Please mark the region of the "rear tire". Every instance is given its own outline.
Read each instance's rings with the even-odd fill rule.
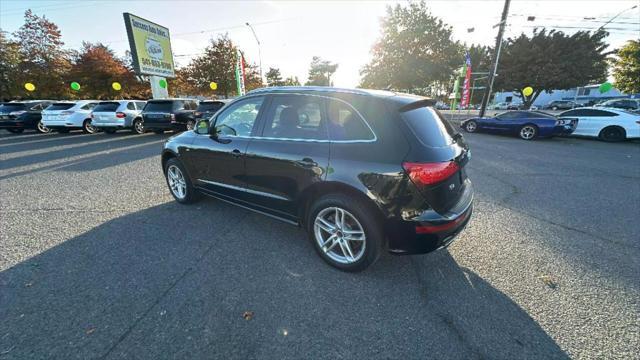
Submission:
[[[15,134],[19,134],[24,132],[24,129],[21,129],[14,128],[10,129],[5,129],[8,131]]]
[[[87,119],[83,122],[82,129],[83,133],[88,134],[94,134],[98,132],[98,129],[94,127],[91,123],[91,119]]]
[[[144,134],[145,130],[144,125],[144,123],[142,119],[138,118],[139,119],[135,119],[132,125],[132,131],[137,134]]]
[[[351,272],[362,271],[377,261],[382,252],[385,238],[382,226],[374,211],[361,200],[345,194],[329,194],[318,199],[312,204],[308,213],[306,224],[307,231],[315,249],[322,259],[330,265],[341,270]],[[336,221],[337,216],[343,219]]]
[[[170,192],[176,201],[182,204],[188,204],[193,203],[201,199],[202,195],[194,188],[190,179],[182,163],[177,158],[171,158],[165,163],[164,172],[165,176]]]
[[[527,125],[522,126],[519,131],[519,137],[524,140],[531,140],[537,137],[538,131],[537,127],[534,125],[527,124]]]
[[[472,120],[466,123],[464,129],[465,127],[465,131],[469,133],[473,133],[473,132],[477,131],[477,122]]]
[[[618,142],[626,140],[626,133],[624,129],[617,126],[610,126],[601,130],[598,137],[602,140],[606,142]]]

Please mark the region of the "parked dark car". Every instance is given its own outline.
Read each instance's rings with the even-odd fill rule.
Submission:
[[[345,271],[359,271],[374,263],[384,248],[395,254],[426,253],[447,246],[462,230],[469,221],[472,211],[473,189],[464,169],[470,153],[464,139],[433,107],[435,101],[421,97],[384,91],[353,90],[321,87],[272,87],[253,91],[227,105],[209,121],[199,121],[195,130],[183,133],[166,141],[162,154],[162,165],[171,194],[179,203],[190,203],[205,194],[305,228],[317,252],[329,264]]]
[[[572,109],[579,106],[575,102],[567,100],[555,100],[550,102],[542,108],[545,110],[565,110]]]
[[[147,102],[142,112],[143,126],[143,131],[152,131],[156,133],[162,133],[167,130],[171,130],[178,132],[193,129],[195,124],[194,113],[198,105],[197,101],[192,99],[154,99]]]
[[[10,132],[15,133],[21,133],[26,129],[33,129],[41,133],[49,133],[51,130],[42,124],[42,111],[52,103],[51,101],[39,100],[34,100],[32,101],[15,102],[3,103],[0,107],[0,129],[5,129]]]
[[[616,99],[614,100],[610,100],[594,105],[597,107],[605,107],[616,108],[625,110],[634,111],[640,110],[640,100],[632,99]]]
[[[204,101],[200,101],[194,115],[195,120],[197,121],[202,119],[207,120],[211,118],[211,117],[231,100],[206,100]]]
[[[540,137],[548,137],[564,135],[569,135],[575,130],[578,120],[569,118],[560,120],[551,115],[536,111],[508,111],[492,117],[475,118],[467,119],[461,123],[461,128],[471,133],[478,131],[482,131],[492,133],[516,135],[525,140],[530,140]]]

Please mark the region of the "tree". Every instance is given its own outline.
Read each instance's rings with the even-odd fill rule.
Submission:
[[[629,40],[623,47],[616,52],[617,57],[612,60],[613,66],[613,75],[616,88],[623,92],[630,94],[640,93],[640,40]]]
[[[93,44],[88,42],[84,42],[80,51],[76,54],[67,78],[67,82],[75,81],[81,84],[81,92],[77,95],[83,98],[106,99],[110,99],[122,97],[129,98],[136,96],[139,90],[138,81],[133,73],[127,68],[122,60],[116,57],[112,50],[100,43]],[[112,82],[119,82],[122,86],[122,90],[118,92],[112,89]]]
[[[19,84],[30,82],[35,84],[37,96],[41,98],[62,98],[69,95],[69,91],[64,81],[65,75],[70,67],[69,52],[63,49],[64,44],[61,39],[61,33],[56,24],[43,17],[36,16],[31,10],[26,10],[24,18],[25,23],[13,34],[20,46],[19,52],[21,59],[19,70],[20,76],[18,80]]]
[[[509,38],[503,46],[498,69],[498,75],[495,80],[495,88],[504,91],[513,91],[524,99],[522,92],[523,87],[531,86],[535,92],[523,102],[527,109],[543,91],[549,92],[555,89],[568,89],[589,84],[593,82],[601,82],[605,80],[607,75],[607,57],[611,52],[604,52],[608,46],[603,40],[608,34],[603,31],[592,33],[588,31],[580,31],[567,36],[563,32],[552,30],[548,32],[544,29],[540,31],[534,31],[532,37],[522,34],[516,38]]]
[[[20,82],[20,76],[19,67],[21,62],[20,51],[20,45],[16,42],[9,39],[4,31],[0,30],[0,101],[12,99],[23,93],[22,86]]]
[[[189,77],[195,86],[201,93],[211,95],[211,91],[209,87],[210,82],[215,81],[218,85],[217,94],[221,94],[225,97],[236,94],[236,89],[235,66],[237,59],[237,47],[226,34],[215,39],[211,39],[209,44],[205,49],[204,54],[198,57],[194,58],[188,66]],[[247,91],[262,86],[262,82],[257,68],[254,64],[250,64],[245,61],[243,62],[245,69],[245,87]]]
[[[337,70],[338,64],[332,63],[330,61],[322,60],[319,56],[314,56],[310,65],[308,80],[305,85],[310,86],[332,86],[331,77],[335,72]]]
[[[279,69],[277,68],[269,68],[269,69],[266,74],[267,85],[270,86],[282,86],[284,83]]]
[[[452,28],[439,19],[431,14],[424,1],[410,3],[406,6],[397,5],[394,7],[388,6],[386,17],[381,21],[382,33],[381,37],[372,48],[373,59],[361,69],[361,86],[375,88],[391,88],[410,91],[432,88],[439,92],[447,91],[453,71],[461,66],[464,60],[463,46],[452,40]]]
[[[301,84],[297,76],[290,76],[285,79],[283,83],[284,86],[300,86]]]

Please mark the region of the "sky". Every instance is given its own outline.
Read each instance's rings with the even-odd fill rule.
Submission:
[[[84,1],[0,0],[0,29],[12,33],[23,24],[23,12],[30,7],[37,15],[44,15],[61,28],[65,48],[80,48],[82,41],[99,42],[109,45],[119,56],[129,49],[122,13],[128,12],[170,28],[173,54],[177,66],[187,65],[190,59],[203,51],[210,39],[226,33],[243,50],[248,61],[258,64],[260,52],[264,74],[271,67],[278,67],[284,77],[297,76],[304,83],[312,56],[319,56],[340,65],[333,78],[335,86],[356,87],[360,79],[359,71],[371,58],[370,50],[380,35],[380,19],[385,15],[387,7],[404,1],[216,1],[138,0]],[[534,1],[512,0],[505,37],[516,36],[523,32],[530,34],[536,26],[555,27],[567,33],[597,28],[620,12],[640,4],[640,0],[542,0]],[[504,1],[433,0],[427,2],[433,14],[452,26],[454,39],[469,44],[493,45],[498,31],[492,26],[499,22]],[[626,11],[605,27],[612,33],[607,40],[614,49],[629,40],[640,38],[640,5],[634,9]],[[252,24],[261,43],[260,51],[254,37],[246,22]],[[535,21],[527,21],[527,16],[536,16]]]

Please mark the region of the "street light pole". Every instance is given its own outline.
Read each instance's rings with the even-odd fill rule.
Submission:
[[[246,26],[248,26],[251,30],[258,45],[259,57],[259,65],[261,84],[262,84],[264,79],[263,76],[262,62],[261,53],[261,44],[254,29],[250,23],[248,22],[246,22]]]
[[[614,20],[623,13],[630,10],[634,9],[638,7],[638,5],[634,5],[633,7],[625,9],[613,17],[604,24],[598,28],[595,32],[597,32],[603,29],[603,28]]]
[[[502,43],[502,38],[504,33],[510,4],[510,0],[505,0],[504,6],[502,14],[501,21],[498,25],[499,25],[499,30],[496,42],[493,69],[489,75],[489,84],[488,88],[483,97],[482,103],[479,116],[483,117],[485,113],[487,104],[492,92],[493,88],[494,80],[497,73],[498,64],[501,51]]]

